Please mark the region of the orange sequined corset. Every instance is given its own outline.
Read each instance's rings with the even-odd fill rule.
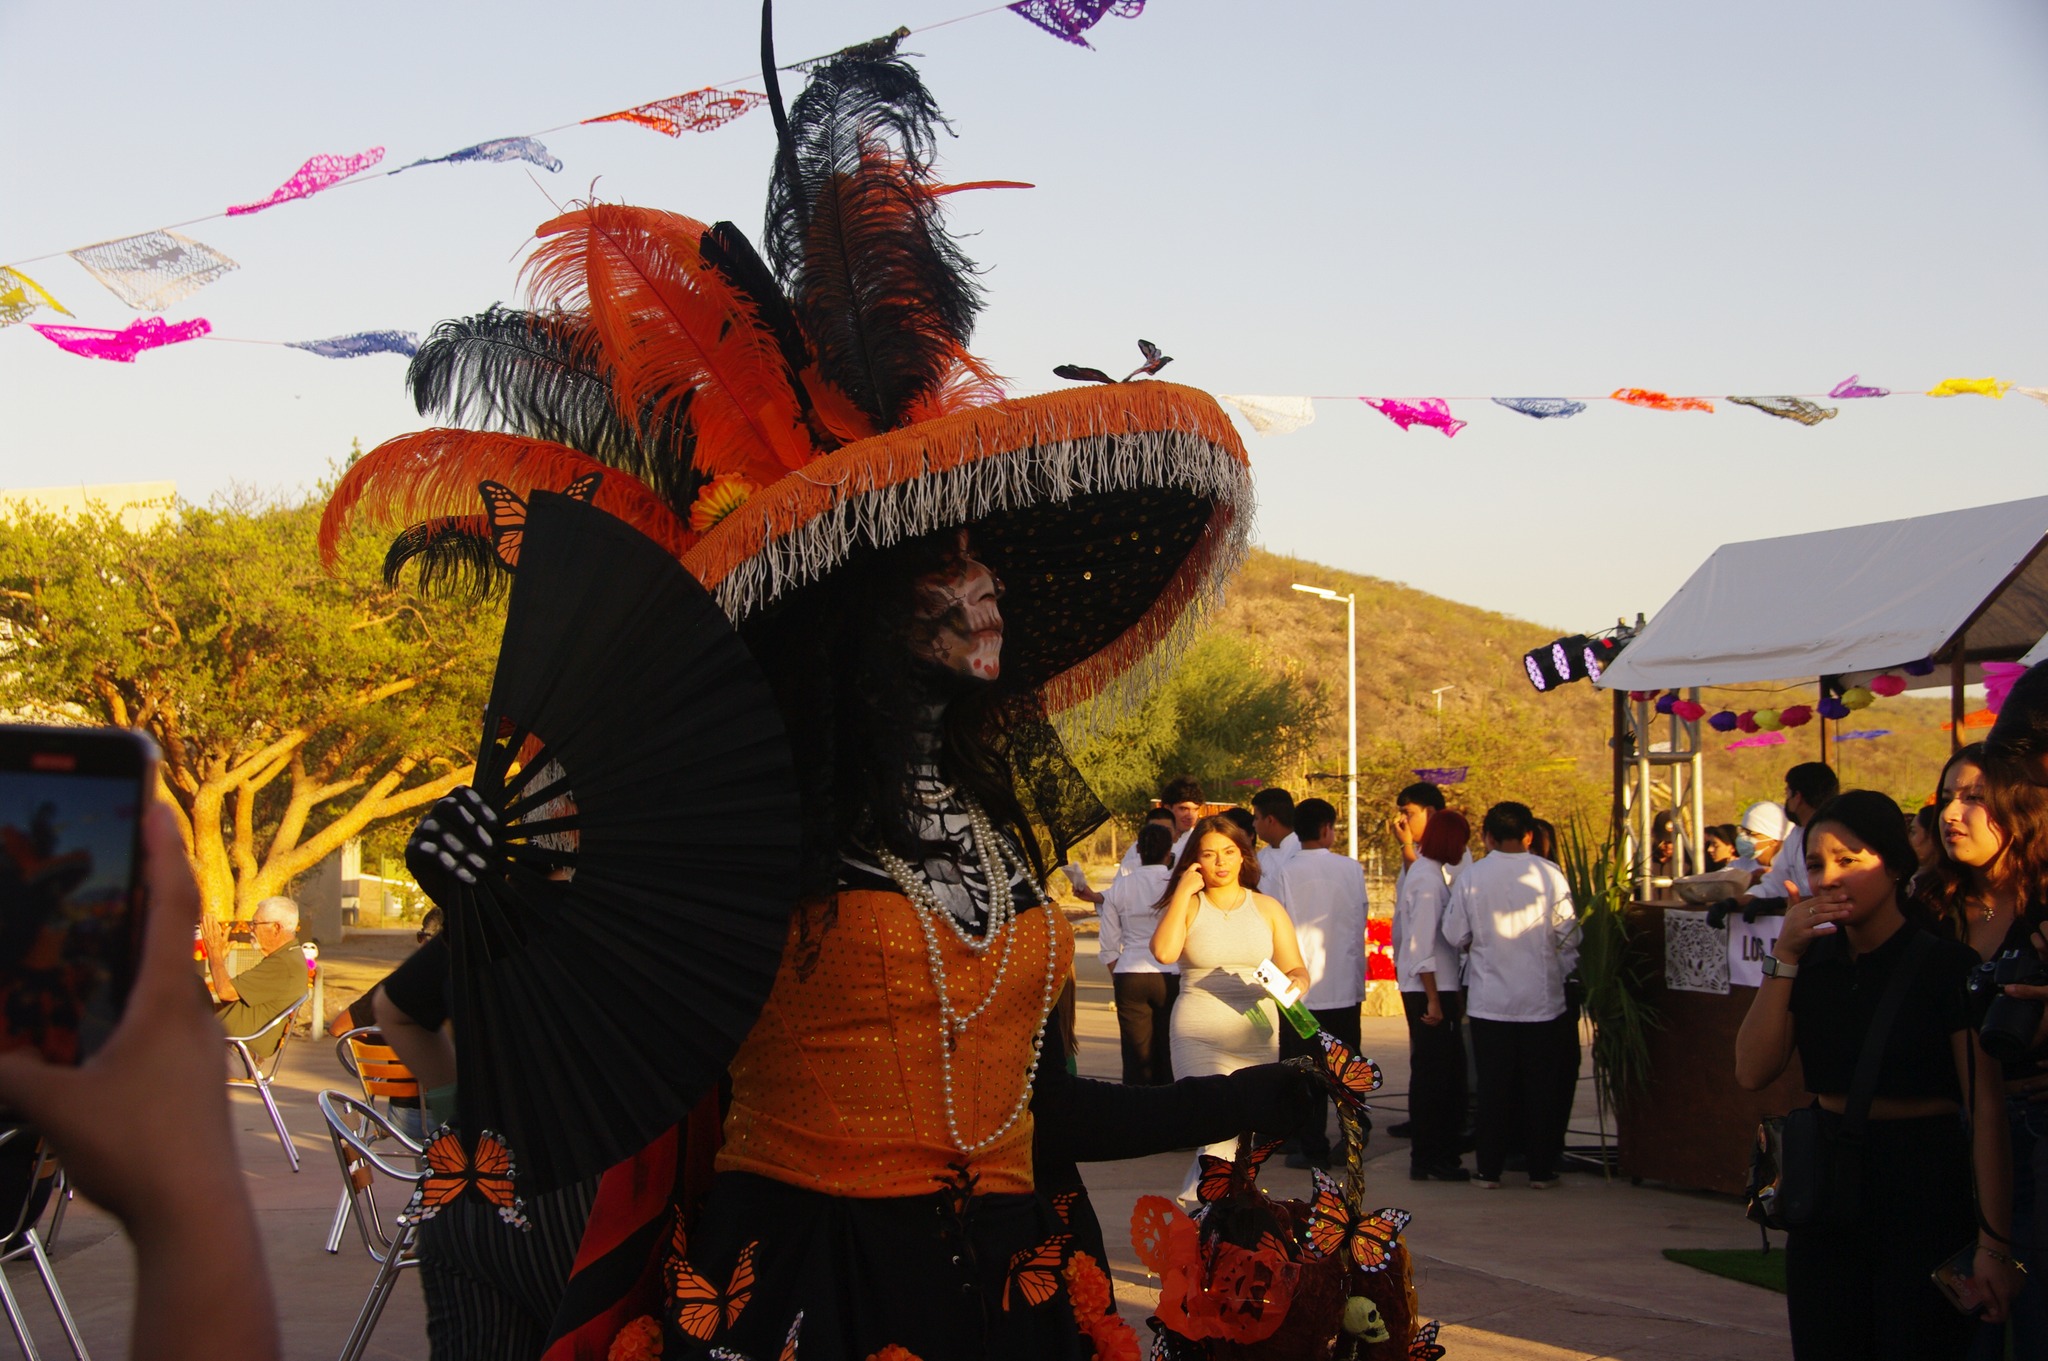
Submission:
[[[968,1158],[953,1146],[946,1120],[937,1001],[925,937],[909,900],[894,892],[851,890],[799,908],[767,1005],[731,1065],[732,1097],[717,1169],[752,1173],[828,1194],[863,1198],[928,1195],[964,1162],[982,1193],[1031,1192],[1032,1121],[1027,1109],[999,1141]],[[1057,907],[1025,911],[1011,926],[1010,956],[999,994],[972,1023],[952,1054],[952,1089],[958,1130],[965,1143],[985,1139],[1004,1122],[1022,1092],[1042,1014],[1048,947],[1053,953],[1055,997],[1072,969],[1073,935]],[[937,930],[950,998],[957,1014],[969,1012],[987,995],[1001,944],[977,960],[947,926]]]

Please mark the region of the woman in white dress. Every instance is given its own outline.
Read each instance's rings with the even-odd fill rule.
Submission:
[[[1304,993],[1312,982],[1300,954],[1292,921],[1278,900],[1255,891],[1259,868],[1249,836],[1231,819],[1214,816],[1197,822],[1177,863],[1152,941],[1152,953],[1161,963],[1181,965],[1181,985],[1169,1025],[1172,1062],[1176,1077],[1231,1073],[1248,1066],[1277,1061],[1279,1010],[1254,975],[1268,958]],[[1231,1157],[1236,1141],[1231,1138],[1200,1150],[1221,1157]],[[1179,1198],[1191,1201],[1200,1159],[1196,1160]]]

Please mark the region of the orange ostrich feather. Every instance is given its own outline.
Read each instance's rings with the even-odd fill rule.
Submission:
[[[478,483],[486,479],[499,482],[526,498],[536,489],[558,492],[588,473],[602,473],[594,504],[636,528],[680,558],[698,539],[651,489],[634,477],[562,445],[507,433],[435,428],[395,438],[382,444],[351,466],[340,480],[323,514],[318,537],[321,560],[330,571],[338,564],[340,537],[358,521],[389,528],[441,516],[474,515],[478,509]]]
[[[961,347],[955,346],[940,379],[914,399],[907,408],[907,424],[914,424],[975,407],[984,406],[1003,400],[1005,395],[1004,380],[980,359]]]
[[[687,418],[697,433],[696,462],[708,474],[738,473],[765,484],[813,457],[784,357],[771,330],[762,324],[754,302],[703,259],[700,244],[707,226],[682,215],[624,205],[592,205],[544,223],[537,233],[545,239],[526,265],[533,297],[544,305],[587,310],[615,373],[615,400],[622,414],[648,411]]]

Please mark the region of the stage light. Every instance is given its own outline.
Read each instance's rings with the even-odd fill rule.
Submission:
[[[1555,666],[1552,646],[1543,646],[1530,651],[1524,656],[1525,667],[1532,686],[1541,693],[1564,683],[1568,678],[1559,674]]]
[[[1621,650],[1622,640],[1610,637],[1589,639],[1581,651],[1587,678],[1597,683],[1606,668]]]
[[[1558,639],[1552,644],[1551,649],[1554,669],[1563,680],[1569,681],[1587,678],[1584,660],[1584,649],[1588,640],[1581,634]]]

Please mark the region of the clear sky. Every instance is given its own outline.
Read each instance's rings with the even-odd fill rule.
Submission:
[[[1028,179],[1039,188],[951,199],[991,294],[975,346],[1024,393],[1055,385],[1054,364],[1132,367],[1139,335],[1178,357],[1165,376],[1221,392],[1449,396],[1596,394],[1627,385],[1696,394],[1822,392],[1847,375],[1909,392],[1956,374],[2048,385],[2048,9],[2030,0],[1715,4],[1154,0],[1138,20],[1105,19],[1085,53],[1001,12],[921,33],[907,45],[960,135],[945,148],[948,177]],[[449,3],[70,5],[0,0],[0,126],[7,128],[0,264],[128,234],[263,197],[312,154],[384,146],[393,165],[747,75],[757,64],[757,13],[749,3]],[[1716,544],[2048,493],[2048,407],[2019,396],[1853,403],[1815,430],[1727,406],[1710,417],[1600,405],[1571,421],[1537,422],[1486,403],[1454,402],[1463,432],[1402,431],[1357,403],[1321,403],[1315,426],[1288,437],[1251,436],[1263,545],[1574,630],[1659,606]],[[243,266],[164,314],[208,317],[221,337],[290,340],[432,323],[514,297],[522,246],[555,201],[595,193],[758,227],[774,133],[765,112],[676,141],[623,124],[546,134],[566,168],[554,176],[523,165],[436,166],[189,231]],[[348,448],[417,428],[395,356],[332,362],[293,350],[205,341],[144,355],[134,366],[81,360],[19,326],[0,331],[0,486],[174,479],[184,493],[312,486]],[[788,60],[974,11],[976,0],[783,0],[778,51]],[[88,325],[120,327],[137,316],[62,257],[25,267]]]

